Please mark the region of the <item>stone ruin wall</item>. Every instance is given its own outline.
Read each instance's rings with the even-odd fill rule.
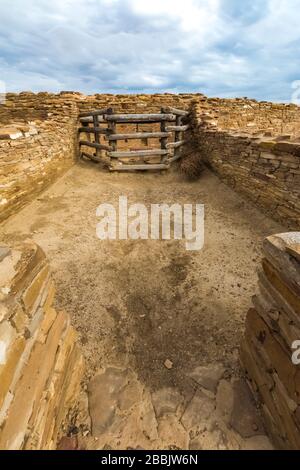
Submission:
[[[191,163],[193,159],[201,159],[220,177],[228,184],[251,200],[266,213],[292,230],[298,230],[300,226],[300,108],[295,105],[284,105],[258,102],[240,99],[232,100],[204,99],[193,105],[192,114],[192,132],[196,150],[194,157],[190,155]]]
[[[263,103],[243,99],[229,100],[209,99],[201,95],[96,95],[89,97],[76,93],[66,93],[58,95],[39,93],[8,94],[6,104],[0,106],[0,220],[5,219],[35,197],[75,162],[78,156],[78,113],[98,108],[113,107],[118,112],[130,113],[159,112],[161,107],[168,106],[192,110],[190,135],[196,153],[186,158],[201,159],[232,187],[246,196],[268,214],[294,230],[300,228],[300,111],[298,106]],[[12,248],[10,253],[1,250],[0,331],[0,342],[5,351],[5,361],[0,362],[0,379],[5,385],[0,395],[0,448],[54,448],[67,412],[75,405],[73,399],[78,394],[82,360],[76,345],[76,337],[65,314],[55,312],[51,305],[53,294],[44,256],[37,247],[24,246]],[[299,373],[291,363],[291,340],[299,337],[299,250],[273,238],[265,243],[265,258],[260,276],[260,293],[254,300],[254,307],[248,315],[241,358],[254,392],[262,404],[267,427],[279,446],[285,448],[299,448],[299,414],[300,404]],[[132,126],[123,126],[122,132],[132,132]],[[27,392],[32,379],[34,394]],[[267,248],[274,244],[271,256]],[[70,373],[77,368],[76,378]]]
[[[230,131],[238,131],[253,135],[278,136],[288,135],[300,137],[300,107],[293,104],[284,104],[267,102],[263,101],[261,102],[244,98],[227,99],[209,98],[200,104],[205,113],[216,121],[219,130]]]
[[[276,104],[245,99],[225,99],[207,98],[201,94],[191,94],[121,95],[99,94],[88,96],[73,92],[64,92],[57,94],[24,92],[19,94],[7,94],[6,102],[0,106],[0,221],[5,219],[35,197],[73,164],[78,157],[78,113],[94,109],[112,107],[119,113],[158,113],[162,107],[168,106],[193,110],[193,128],[192,137],[198,154],[216,173],[238,191],[242,192],[270,215],[294,229],[299,227],[299,181],[300,113],[299,106]],[[130,141],[118,144],[120,149],[136,150],[148,146],[153,148],[157,146],[157,141],[152,139],[145,141]],[[157,131],[156,125],[146,124],[137,129],[130,125],[119,126],[118,132],[128,133],[134,130]]]
[[[0,246],[0,425],[0,450],[55,449],[63,427],[76,405],[80,390],[80,383],[83,373],[83,359],[76,343],[77,336],[70,324],[70,319],[66,313],[56,311],[53,306],[55,290],[49,271],[49,265],[42,250],[35,244],[29,242],[10,248]]]
[[[25,92],[18,94],[8,93],[4,104],[0,105],[0,221],[10,216],[39,194],[73,164],[78,157],[78,116],[80,112],[111,107],[117,112],[132,113],[159,113],[162,106],[172,106],[187,109],[193,99],[200,95],[183,94],[179,95],[166,94],[148,95],[98,95],[86,96],[79,93],[63,92],[58,95],[46,93],[33,93]],[[141,142],[132,141],[123,144],[123,148],[135,148]],[[120,132],[133,132],[133,126],[120,126]],[[158,144],[152,141],[142,143],[153,147]],[[151,125],[144,125],[143,130],[152,129]]]
[[[240,358],[243,366],[247,373],[248,381],[257,400],[262,407],[262,411],[266,427],[272,437],[277,448],[300,450],[300,366],[293,363],[292,356],[295,351],[292,346],[294,342],[300,339],[300,232],[272,236],[266,239],[263,246],[263,259],[259,275],[258,293],[253,297],[253,307],[249,311],[247,316],[245,337],[242,343]]]
[[[73,164],[76,158],[77,138],[76,128],[77,116],[77,108],[72,99],[67,96],[50,95],[42,93],[37,95],[22,92],[20,95],[8,94],[5,104],[0,105],[0,221],[5,219],[30,201]]]

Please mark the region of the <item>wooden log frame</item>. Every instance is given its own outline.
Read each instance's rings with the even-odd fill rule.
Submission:
[[[107,152],[107,156],[109,160],[109,161],[111,165],[111,157],[110,153],[116,152],[117,150],[117,141],[115,140],[109,140],[109,147],[110,149],[108,154]],[[116,134],[116,122],[114,121],[108,121],[108,125],[109,135],[111,136]],[[107,117],[113,115],[113,108],[110,108],[105,116],[105,117],[107,121]]]
[[[182,155],[179,153],[175,154],[174,155],[174,156],[168,159],[168,163],[170,164],[180,159]]]
[[[172,114],[110,114],[104,115],[104,119],[109,122],[122,123],[131,123],[135,124],[150,123],[155,123],[163,121],[176,121],[176,115]]]
[[[100,137],[99,133],[95,133],[94,135],[96,147],[96,157],[97,159],[101,159],[101,150],[105,150],[101,147],[100,146]],[[98,118],[98,114],[94,114],[93,116],[93,120],[94,128],[98,128],[99,126]]]
[[[79,141],[80,146],[87,146],[96,149],[96,154],[91,155],[81,150],[81,157],[85,157],[97,162],[106,161],[111,171],[150,170],[161,170],[168,169],[173,161],[178,160],[181,155],[180,149],[186,143],[182,135],[189,129],[189,125],[184,125],[189,112],[174,108],[168,107],[166,108],[161,108],[161,114],[115,114],[112,108],[80,113],[80,121],[82,125],[79,129],[79,133],[85,133],[88,139]],[[140,139],[160,139],[160,148],[154,149],[123,151],[118,151],[117,148],[118,141],[127,140],[137,140]],[[160,131],[121,133],[117,133],[117,124],[126,124],[136,124],[160,123]],[[122,162],[123,159],[128,159],[132,158],[136,160],[154,157],[160,157],[160,163],[148,163],[147,160],[139,163]],[[108,145],[102,145],[100,138],[101,135],[105,135],[108,141]],[[101,128],[100,123],[107,123],[107,128]],[[174,143],[169,141],[174,132]],[[91,141],[91,134],[94,134],[94,141]],[[106,151],[106,158],[103,157],[103,151]]]
[[[164,137],[160,139],[161,145],[161,151],[165,153],[162,153],[161,164],[166,164],[169,154],[167,146],[168,141],[168,137]],[[167,126],[167,122],[164,120],[162,121],[161,122],[161,133],[165,133],[166,131]],[[163,116],[163,108],[161,108],[161,112]],[[168,114],[164,115],[167,116]]]
[[[134,139],[142,139],[159,138],[159,139],[163,138],[167,138],[173,135],[169,132],[136,132],[138,133],[123,134],[119,134],[109,135],[108,138],[109,141],[127,140]]]
[[[183,114],[179,114],[178,112],[176,119],[176,126],[174,126],[178,129],[176,131],[175,129],[174,142],[175,143],[169,144],[171,146],[169,147],[174,149],[174,156],[169,158],[170,163],[179,159],[181,155],[180,149],[184,142],[185,141],[181,140],[181,136],[182,130],[179,128],[182,128],[182,121],[183,117],[187,115],[189,113]]]
[[[159,156],[168,155],[168,150],[166,149],[154,149],[152,150],[148,150],[126,151],[110,151],[107,155],[111,158],[115,158],[119,159],[124,158],[129,158],[133,157],[137,158],[152,157]]]
[[[95,150],[104,150],[109,151],[110,149],[110,147],[106,145],[101,144],[97,142],[92,142],[80,140],[79,142],[80,146],[86,146],[97,149]],[[98,154],[97,156],[99,156]]]
[[[128,165],[124,164],[111,165],[110,168],[111,171],[124,171],[141,170],[145,171],[146,170],[164,170],[169,169],[169,165],[167,164],[163,164],[160,163],[156,164],[132,164]]]
[[[80,122],[84,124],[85,123],[92,123],[94,122],[93,117],[94,116],[91,116],[87,117],[83,117],[79,119]],[[104,118],[104,116],[100,116],[102,115],[98,116],[98,122],[104,123],[106,122]]]
[[[84,157],[89,159],[95,162],[99,163],[102,161],[95,156],[96,155],[85,153],[87,152],[81,152],[81,158],[85,158]]]
[[[84,126],[79,128],[78,131],[80,133],[93,134],[99,134],[108,135],[109,133],[108,129],[106,128],[96,127],[91,127],[87,125]]]
[[[172,142],[168,143],[167,145],[167,149],[176,149],[180,147],[186,143],[186,141],[184,140],[180,140],[182,141]]]

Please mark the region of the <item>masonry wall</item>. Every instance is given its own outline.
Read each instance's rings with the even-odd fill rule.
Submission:
[[[70,95],[62,96],[50,95],[43,93],[35,95],[30,93],[21,93],[20,95],[8,94],[5,104],[0,105],[0,222],[14,213],[35,197],[75,162],[77,155],[77,106]]]
[[[261,102],[244,98],[227,99],[211,98],[201,97],[197,105],[199,111],[201,110],[202,117],[215,125],[219,130],[230,131],[237,131],[248,134],[253,135],[257,134],[263,136],[282,136],[286,134],[300,137],[300,107],[293,104],[285,104],[265,102]]]
[[[35,93],[26,92],[18,94],[7,94],[6,102],[0,106],[0,221],[10,216],[35,197],[73,164],[78,157],[78,135],[77,130],[79,125],[78,116],[80,112],[111,107],[117,112],[132,113],[153,113],[160,112],[161,107],[170,106],[187,109],[194,98],[203,96],[186,94],[178,95],[167,94],[147,95],[103,95],[99,94],[88,96],[73,92],[63,92],[58,95],[46,93]],[[159,143],[153,141],[149,142],[131,141],[123,143],[123,147],[135,149],[142,148],[146,146],[156,147]],[[131,132],[135,130],[133,126],[123,126],[121,132]],[[153,126],[142,126],[142,130],[154,130]]]
[[[293,362],[293,354],[298,358],[297,350],[293,348],[294,342],[299,341],[300,335],[300,232],[272,236],[265,240],[263,249],[264,257],[259,274],[259,289],[257,294],[253,299],[253,307],[249,311],[247,316],[245,336],[241,348],[241,360],[254,394],[261,406],[267,429],[279,448],[299,450],[300,446],[300,369],[298,364]]]
[[[4,450],[35,449],[55,449],[64,423],[68,414],[74,409],[80,390],[80,383],[83,372],[83,360],[76,343],[77,337],[65,312],[57,312],[53,307],[55,290],[45,255],[37,245],[28,242],[11,248],[0,246],[0,424],[0,449]]]
[[[113,107],[116,113],[158,113],[161,108],[168,106],[193,110],[193,132],[187,135],[195,144],[188,154],[189,159],[201,158],[221,177],[237,190],[242,192],[269,214],[293,228],[299,228],[299,179],[300,111],[298,106],[275,104],[244,99],[231,100],[208,98],[201,94],[116,95],[100,94],[89,96],[73,92],[63,92],[59,95],[44,93],[36,94],[26,92],[18,94],[8,94],[6,102],[0,106],[0,221],[10,216],[35,197],[73,164],[78,157],[78,116],[80,112],[103,108]],[[160,143],[154,139],[118,143],[120,149],[138,150],[147,147],[156,148]],[[141,126],[120,126],[119,132],[146,131],[156,131],[158,127],[147,124]]]
[[[236,111],[236,120],[235,113],[227,115],[227,121],[216,119],[214,110],[206,101],[197,103],[193,107],[192,119],[193,127],[193,139],[195,143],[195,154],[189,156],[191,167],[194,159],[199,159],[204,162],[227,183],[250,199],[266,213],[293,230],[300,229],[300,110],[297,106],[276,105],[267,107],[264,114],[260,105],[260,112],[255,115],[251,112],[251,119],[243,117],[242,113],[245,105],[243,101],[233,104]],[[280,130],[286,132],[290,130],[291,134],[276,135],[279,130],[279,125],[275,117],[279,112],[287,114],[286,120],[281,126]],[[261,126],[267,125],[267,121],[272,123],[273,131],[261,131]],[[247,122],[251,122],[251,132],[242,127]],[[240,130],[234,132],[234,126]],[[188,160],[185,165],[189,165]]]

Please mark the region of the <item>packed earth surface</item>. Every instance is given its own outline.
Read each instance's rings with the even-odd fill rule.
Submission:
[[[243,333],[246,314],[256,289],[258,267],[261,261],[261,245],[264,237],[287,230],[267,217],[224,184],[207,169],[198,181],[188,181],[178,172],[162,173],[111,174],[93,163],[79,163],[34,201],[3,225],[3,239],[8,243],[32,239],[44,249],[50,261],[57,290],[57,308],[68,312],[77,331],[86,360],[85,394],[69,435],[75,434],[79,447],[90,449],[272,449],[261,423],[259,410],[253,401],[239,365],[239,347]],[[102,202],[118,206],[119,196],[127,196],[129,204],[141,203],[149,207],[154,203],[205,204],[205,244],[201,251],[186,251],[185,240],[99,240],[96,235],[96,209]]]

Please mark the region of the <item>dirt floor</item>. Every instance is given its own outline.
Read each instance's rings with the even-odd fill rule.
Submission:
[[[256,289],[258,267],[261,259],[261,243],[265,236],[287,230],[261,213],[206,170],[198,181],[187,181],[177,172],[162,174],[110,174],[91,163],[79,163],[36,200],[4,224],[2,239],[9,243],[29,237],[42,246],[49,257],[57,287],[57,307],[70,313],[73,324],[79,333],[87,364],[86,380],[92,429],[92,433],[85,432],[84,445],[90,448],[259,448],[271,446],[262,429],[258,414],[249,396],[238,365],[238,350],[243,332],[246,313]],[[96,236],[96,209],[100,203],[117,203],[120,195],[127,196],[130,203],[205,203],[205,245],[202,251],[187,252],[183,241],[100,241]]]

